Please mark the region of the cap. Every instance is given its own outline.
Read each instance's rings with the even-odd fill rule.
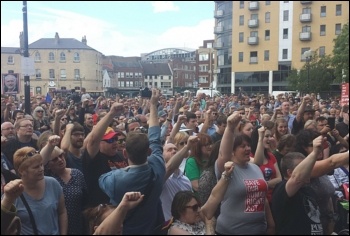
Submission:
[[[168,116],[167,115],[167,113],[163,110],[162,110],[158,112],[158,117]]]
[[[303,111],[306,112],[315,112],[315,111],[312,106],[306,106],[305,110]]]
[[[112,138],[119,133],[117,132],[116,132],[112,129],[114,128],[108,127],[105,132],[103,136],[102,140],[107,140]]]

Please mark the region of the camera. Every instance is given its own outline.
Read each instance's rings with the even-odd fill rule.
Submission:
[[[152,92],[153,91],[149,90],[150,89],[146,87],[146,88],[140,90],[140,96],[146,98],[151,98],[152,94]]]

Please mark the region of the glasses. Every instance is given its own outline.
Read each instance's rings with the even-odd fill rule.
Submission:
[[[217,113],[212,113],[213,115],[217,115]]]
[[[107,142],[105,143],[111,144],[117,141],[118,141],[118,139],[114,137],[106,140],[100,140],[105,142]]]
[[[64,157],[64,153],[59,154],[57,157],[56,157],[49,161],[56,162],[59,160],[57,159],[63,159]]]
[[[28,125],[23,125],[19,127],[29,128],[33,128],[33,125],[31,124],[26,124]]]
[[[74,134],[70,134],[75,137],[80,137],[80,136],[84,137],[86,135],[83,133],[72,133]]]
[[[14,127],[9,127],[7,128],[6,128],[1,129],[7,131],[10,130],[14,130]]]
[[[35,111],[38,113],[43,113],[43,110],[37,110],[39,111]]]
[[[184,208],[189,208],[193,210],[194,212],[198,211],[199,207],[200,208],[199,204],[196,204],[191,206],[187,206]]]
[[[117,142],[119,144],[121,144],[127,141],[126,140],[125,138],[123,139],[118,139]]]
[[[187,145],[187,142],[180,142],[179,145],[184,146],[182,145]]]

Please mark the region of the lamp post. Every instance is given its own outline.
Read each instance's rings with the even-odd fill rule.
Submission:
[[[307,66],[307,92],[309,95],[310,89],[309,91],[310,87],[310,61],[312,57],[312,51],[310,50],[306,51],[303,54],[306,60]]]
[[[28,31],[27,14],[27,1],[23,1],[23,6],[22,10],[23,14],[23,41],[24,51],[23,56],[27,58],[29,57],[28,35]],[[25,105],[25,113],[27,114],[31,114],[30,99],[30,80],[29,75],[25,75],[24,77],[24,81],[25,85],[24,85]]]

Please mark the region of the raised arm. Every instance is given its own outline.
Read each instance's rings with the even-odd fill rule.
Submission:
[[[56,135],[49,136],[47,144],[42,149],[40,152],[40,153],[43,158],[43,164],[44,166],[49,162],[51,154],[55,147],[56,146],[59,144],[60,140],[60,136]]]
[[[267,128],[263,126],[261,126],[258,130],[258,135],[259,135],[257,147],[254,155],[253,162],[254,164],[259,165],[257,166],[263,165],[264,159],[265,158],[264,151],[264,146],[263,141],[265,134],[265,130],[266,132]]]
[[[324,137],[320,136],[313,140],[313,151],[303,160],[296,166],[291,174],[291,176],[288,180],[285,187],[287,195],[290,197],[294,196],[297,192],[304,184],[309,182],[311,177],[311,173],[314,166],[316,162],[318,156],[322,151],[322,146],[323,138]]]
[[[113,120],[115,116],[120,116],[118,115],[122,114],[124,109],[123,104],[115,102],[112,106],[110,111],[102,118],[92,130],[89,135],[86,145],[87,150],[91,158],[94,158],[98,152],[99,148],[100,142],[106,130],[109,125]]]
[[[340,153],[334,154],[330,157],[326,159],[317,161],[312,170],[311,176],[312,178],[319,177],[326,174],[335,169],[341,166],[350,164],[349,163],[349,152],[343,152],[345,153]]]
[[[198,141],[198,137],[196,136],[190,136],[188,139],[187,144],[170,159],[166,164],[166,172],[164,180],[166,181],[169,177],[172,173],[173,174],[176,169],[178,169],[181,163],[184,158],[188,157],[188,153],[191,148],[192,147],[196,145]]]
[[[227,126],[225,129],[223,137],[220,146],[219,156],[217,160],[217,168],[221,174],[224,170],[224,164],[232,159],[232,151],[234,140],[234,131],[237,126],[242,118],[239,113],[240,112],[236,111],[228,117],[227,122]]]
[[[204,122],[201,130],[200,133],[202,133],[206,134],[209,127],[210,119],[213,119],[212,112],[212,111],[213,110],[209,109],[204,113]]]
[[[143,194],[142,196],[140,192],[129,192],[125,193],[123,198],[120,203],[117,207],[110,215],[106,217],[103,221],[96,229],[94,233],[94,235],[121,235],[122,231],[123,225],[124,220],[129,210],[135,208],[143,199],[144,195]]]
[[[222,176],[218,182],[212,190],[212,191],[207,201],[201,208],[201,212],[206,218],[210,220],[214,215],[217,209],[225,194],[231,178],[231,175],[234,169],[234,163],[231,161],[225,163],[224,167],[225,171],[222,174]]]
[[[295,118],[298,123],[301,121],[303,114],[305,110],[306,105],[311,101],[311,99],[309,95],[307,95],[303,97],[302,100],[301,104],[297,112],[297,114]]]
[[[175,136],[179,131],[182,124],[186,122],[186,115],[179,115],[177,121],[174,126],[170,134],[168,141],[169,143],[173,143],[174,142],[174,138]]]
[[[60,133],[61,123],[61,119],[64,115],[66,111],[64,109],[60,109],[55,111],[55,115],[53,125],[53,132],[55,135],[59,135]]]
[[[60,148],[66,152],[68,152],[69,146],[70,148],[71,137],[71,133],[73,126],[73,124],[68,124],[67,123],[66,128],[63,138],[62,136],[62,140],[61,143]]]

